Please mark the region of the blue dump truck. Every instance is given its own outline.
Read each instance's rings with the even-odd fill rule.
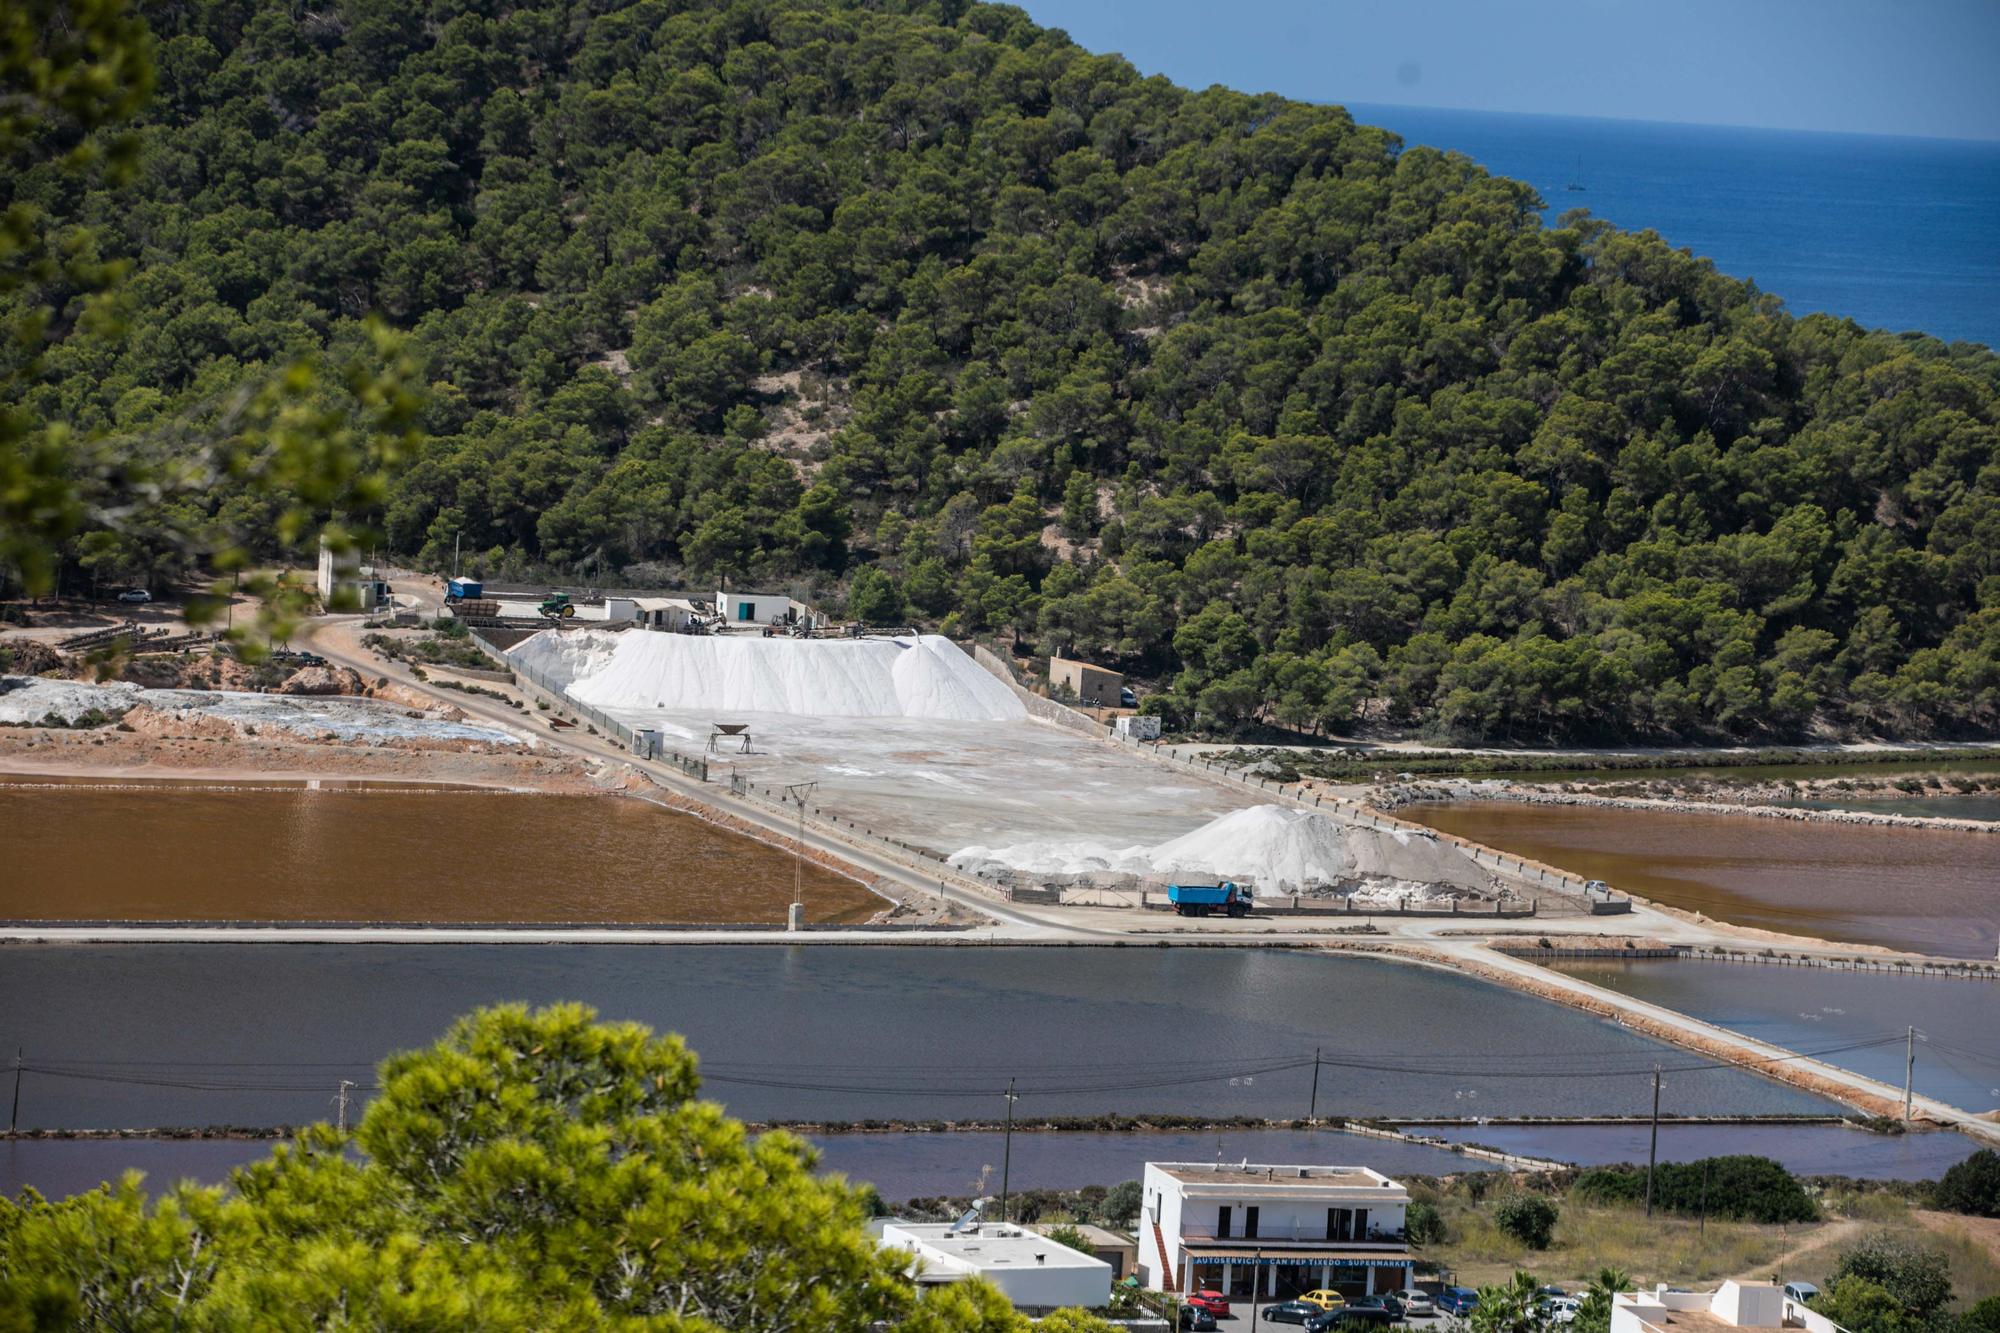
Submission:
[[[1219,912],[1230,917],[1244,917],[1250,913],[1252,896],[1249,889],[1231,881],[1212,885],[1192,885],[1172,884],[1168,885],[1168,900],[1181,916],[1205,917]]]
[[[448,603],[480,599],[483,592],[483,585],[480,581],[462,578],[453,578],[447,583],[446,599]]]

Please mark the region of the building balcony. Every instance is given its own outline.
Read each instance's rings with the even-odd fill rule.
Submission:
[[[1257,1236],[1245,1236],[1233,1229],[1230,1235],[1218,1235],[1213,1227],[1183,1227],[1181,1233],[1182,1245],[1223,1246],[1251,1249],[1258,1247],[1323,1247],[1334,1244],[1361,1249],[1395,1252],[1407,1249],[1406,1233],[1400,1229],[1369,1228],[1365,1235],[1338,1231],[1329,1236],[1325,1226],[1260,1224]]]

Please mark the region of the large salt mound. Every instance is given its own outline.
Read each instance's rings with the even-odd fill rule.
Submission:
[[[1113,847],[1103,843],[1043,841],[996,847],[970,846],[950,858],[960,868],[996,865],[1033,874],[1061,875],[1104,871],[1143,875],[1231,878],[1253,881],[1263,892],[1286,892],[1365,877],[1470,888],[1482,887],[1488,877],[1455,845],[1422,831],[1398,829],[1383,831],[1340,822],[1318,813],[1270,804],[1228,813],[1178,838],[1153,846]]]
[[[518,659],[566,684],[566,692],[579,702],[604,709],[655,709],[716,714],[773,713],[812,716],[904,717],[962,721],[1008,721],[1024,719],[1027,711],[1012,692],[943,636],[918,636],[895,639],[811,640],[754,636],[695,636],[647,632],[549,631],[537,634],[512,651]]]

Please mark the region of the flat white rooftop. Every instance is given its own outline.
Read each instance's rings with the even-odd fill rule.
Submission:
[[[980,1272],[1009,1269],[1048,1270],[1072,1269],[1109,1271],[1109,1264],[1011,1223],[987,1222],[959,1229],[948,1223],[888,1222],[882,1229],[883,1244],[914,1249],[924,1257],[944,1257]]]
[[[1367,1167],[1338,1165],[1256,1164],[1246,1163],[1147,1163],[1149,1169],[1158,1170],[1195,1193],[1210,1188],[1238,1191],[1246,1187],[1316,1193],[1328,1191],[1365,1191],[1390,1201],[1408,1197],[1400,1183]]]

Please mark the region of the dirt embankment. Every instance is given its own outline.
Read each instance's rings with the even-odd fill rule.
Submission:
[[[802,849],[806,861],[855,880],[890,902],[890,907],[872,919],[876,924],[961,926],[979,923],[982,918],[950,902],[914,892],[890,880],[871,876],[831,852],[806,846]],[[798,856],[802,850],[799,841],[774,834],[765,828],[713,808],[684,795],[658,786],[628,765],[621,765],[634,784],[627,788],[653,802]]]
[[[1370,798],[1370,807],[1384,813],[1412,804],[1428,802],[1505,801],[1533,805],[1597,807],[1661,813],[1740,815],[1800,822],[1818,822],[2000,833],[2000,822],[1945,817],[1830,809],[1807,809],[1726,799],[1720,795],[1704,798],[1687,796],[1659,797],[1604,794],[1596,791],[1491,782],[1448,781],[1405,784],[1380,790]]]
[[[123,726],[80,730],[0,727],[0,771],[28,775],[118,778],[254,778],[296,780],[323,778],[454,783],[567,792],[602,790],[596,765],[543,748],[503,748],[442,741],[428,746],[403,740],[372,744],[312,739],[272,730],[250,735],[219,718],[134,709]]]

